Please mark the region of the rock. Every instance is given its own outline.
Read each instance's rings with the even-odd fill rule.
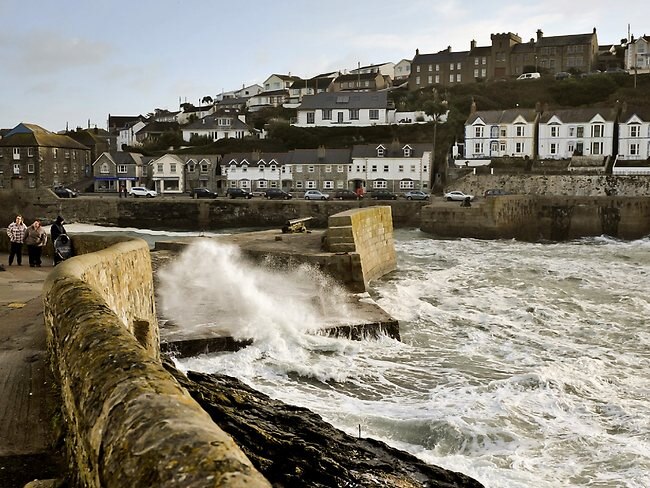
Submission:
[[[429,465],[410,454],[393,448],[380,441],[367,438],[355,438],[333,427],[316,414],[304,408],[292,406],[273,399],[245,385],[237,379],[223,375],[188,372],[187,377],[178,371],[167,361],[165,366],[221,428],[231,436],[258,470],[275,486],[282,487],[399,487],[482,488],[482,484],[465,475]]]

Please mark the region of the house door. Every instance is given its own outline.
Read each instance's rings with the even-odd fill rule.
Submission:
[[[343,118],[344,116],[343,112],[339,112],[337,113],[338,119],[339,120],[337,120],[339,124],[342,124],[344,120]]]
[[[492,141],[490,144],[490,156],[498,156],[499,154],[499,145],[498,141]]]

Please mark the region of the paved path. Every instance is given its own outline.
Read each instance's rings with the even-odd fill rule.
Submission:
[[[7,271],[0,271],[0,488],[22,487],[26,482],[36,479],[59,478],[62,454],[52,447],[53,429],[57,401],[54,393],[53,382],[48,363],[41,293],[44,279],[53,268],[51,260],[44,259],[42,268],[30,268],[25,255],[21,266],[8,266],[8,255],[0,252],[0,261]]]

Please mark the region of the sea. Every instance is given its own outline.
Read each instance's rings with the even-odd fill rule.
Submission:
[[[254,344],[237,352],[203,355],[176,361],[181,369],[231,375],[275,399],[307,408],[350,435],[376,438],[430,463],[471,476],[490,488],[620,487],[633,488],[650,487],[650,238],[626,242],[602,236],[565,242],[526,243],[513,240],[436,239],[416,230],[396,230],[397,270],[373,283],[361,299],[373,301],[400,322],[401,342],[387,337],[360,341],[323,337],[313,332],[326,321],[363,322],[346,306],[343,290],[310,267],[287,270],[250,264],[234,249],[211,239],[196,243],[161,273],[159,305],[167,317],[187,320],[187,327],[201,327],[223,315],[230,317],[231,335],[254,338]]]

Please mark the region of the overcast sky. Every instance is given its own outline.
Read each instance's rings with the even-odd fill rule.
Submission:
[[[596,26],[599,44],[617,43],[626,36],[629,23],[632,35],[650,34],[650,1],[615,2],[602,0],[517,0],[504,8],[506,2],[489,0],[355,0],[303,1],[143,0],[120,2],[112,0],[0,0],[0,128],[11,128],[21,122],[34,123],[52,131],[89,125],[106,128],[107,115],[142,115],[158,109],[179,110],[179,100],[198,104],[202,97],[264,81],[271,73],[291,74],[307,78],[323,72],[354,69],[359,64],[364,65],[412,59],[418,47],[421,53],[437,52],[450,45],[453,51],[467,51],[473,38],[479,46],[490,45],[490,33],[515,32],[526,42],[541,28],[547,36],[588,33]]]

